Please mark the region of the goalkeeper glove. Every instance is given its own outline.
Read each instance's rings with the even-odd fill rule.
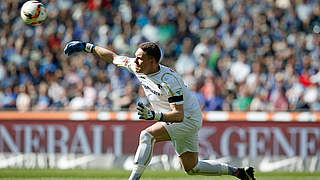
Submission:
[[[67,44],[64,49],[65,54],[67,54],[69,56],[73,54],[74,53],[84,51],[90,53],[92,53],[94,48],[96,47],[93,44],[84,42],[82,41],[72,41],[68,43]]]
[[[139,118],[139,119],[152,120],[163,121],[163,113],[161,112],[155,112],[147,107],[141,102],[138,102],[137,107]]]

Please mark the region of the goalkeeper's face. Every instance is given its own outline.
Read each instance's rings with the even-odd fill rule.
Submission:
[[[136,51],[135,56],[136,56],[135,59],[136,68],[135,69],[137,73],[140,73],[147,74],[153,73],[158,69],[154,67],[158,67],[158,66],[156,62],[152,57],[148,55],[140,48]]]

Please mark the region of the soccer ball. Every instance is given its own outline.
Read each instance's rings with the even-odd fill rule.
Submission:
[[[27,24],[34,26],[40,25],[46,18],[47,16],[44,5],[40,2],[38,1],[32,0],[24,3],[21,9],[20,15],[24,22]]]

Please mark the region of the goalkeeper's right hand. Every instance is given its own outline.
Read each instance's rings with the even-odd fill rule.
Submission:
[[[73,54],[74,53],[84,51],[90,53],[92,53],[94,48],[96,47],[92,44],[81,41],[72,41],[68,43],[67,44],[64,49],[64,53],[68,55],[69,56]]]

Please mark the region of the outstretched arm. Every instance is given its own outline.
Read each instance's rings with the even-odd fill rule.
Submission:
[[[114,52],[105,48],[93,45],[94,44],[84,42],[82,41],[72,41],[68,43],[67,44],[64,50],[65,54],[70,55],[74,54],[75,53],[84,51],[85,52],[94,54],[101,59],[106,62],[111,63],[113,64],[114,60],[118,55]]]
[[[113,61],[118,55],[114,52],[108,49],[97,46],[96,45],[93,49],[93,54],[94,54],[102,60],[106,62],[114,64],[113,63]]]

